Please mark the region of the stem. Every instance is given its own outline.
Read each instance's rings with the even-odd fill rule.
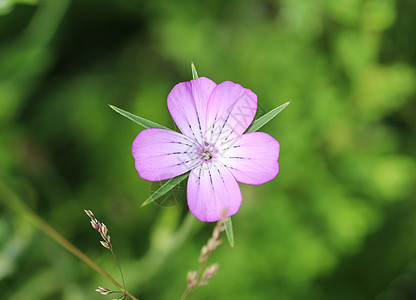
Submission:
[[[207,262],[207,260],[204,262],[200,263],[197,273],[197,281],[195,286],[190,287],[188,286],[182,295],[180,299],[180,300],[184,300],[191,291],[199,287],[199,284],[201,281],[202,272]]]
[[[126,291],[125,284],[125,282],[123,274],[119,263],[113,251],[112,246],[111,248],[111,252],[116,263],[119,269],[121,276],[123,286],[123,290]]]
[[[197,276],[198,280],[197,282],[199,283],[201,280],[202,272],[206,264],[206,260],[205,262],[201,263],[198,270]]]
[[[190,292],[192,288],[190,288],[188,287],[184,292],[181,297],[180,300],[184,300]]]
[[[15,192],[4,184],[4,180],[0,180],[0,197],[7,206],[19,214],[24,216],[29,222],[43,232],[53,240],[67,250],[80,259],[96,271],[105,277],[119,289],[123,289],[123,287],[89,258],[89,257],[71,243],[26,205]],[[134,300],[138,300],[138,299],[124,288],[127,295]],[[124,284],[124,277],[123,279],[123,286]]]

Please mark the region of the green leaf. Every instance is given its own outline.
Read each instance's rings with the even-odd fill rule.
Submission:
[[[193,79],[197,79],[198,78],[198,74],[195,66],[193,62],[191,64],[192,75]]]
[[[246,132],[248,133],[250,132],[254,132],[258,130],[263,126],[273,119],[275,117],[284,109],[290,104],[290,101],[289,101],[275,108],[259,118],[253,122],[249,128]]]
[[[158,189],[148,198],[142,203],[141,207],[145,206],[152,202],[161,197],[168,192],[178,184],[183,181],[183,180],[189,176],[189,173],[187,173],[176,177],[169,180],[165,183]]]
[[[154,122],[141,117],[135,115],[129,112],[112,105],[109,105],[111,109],[112,109],[123,116],[140,125],[146,128],[160,128],[170,130],[172,130],[164,126]]]
[[[232,223],[232,222],[230,217],[225,220],[225,229],[228,240],[231,247],[234,248],[235,245],[234,238]]]

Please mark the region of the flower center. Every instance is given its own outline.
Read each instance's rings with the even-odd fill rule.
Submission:
[[[206,150],[202,152],[201,157],[204,161],[209,161],[212,157],[213,156],[211,152],[207,150]]]
[[[202,145],[201,144],[200,152],[199,156],[202,161],[207,162],[213,159],[214,155],[216,152],[216,150],[214,146],[205,141],[204,141]]]

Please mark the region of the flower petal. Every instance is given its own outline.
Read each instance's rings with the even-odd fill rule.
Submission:
[[[240,85],[230,81],[226,81],[217,85],[212,92],[208,104],[207,119],[206,121],[207,131],[206,135],[210,143],[216,144],[224,142],[244,133],[252,122],[255,116],[257,108],[257,95],[250,90],[244,88]]]
[[[200,143],[203,141],[202,137],[205,130],[205,120],[208,100],[212,90],[216,87],[216,83],[209,79],[201,76],[200,78],[192,80],[188,82],[183,82],[176,85],[171,91],[168,96],[167,102],[168,108],[173,119],[180,130],[183,134],[196,140]]]
[[[262,184],[274,178],[278,174],[279,170],[278,160],[280,148],[279,142],[268,134],[261,132],[255,132],[251,133],[245,134],[235,139],[228,145],[220,150],[223,156],[218,158],[229,170],[233,174],[237,181],[247,184]]]
[[[182,174],[194,168],[199,162],[195,142],[191,139],[179,133],[168,130],[156,128],[150,128],[140,132],[135,139],[132,146],[132,153],[135,160],[135,166],[141,178],[151,181],[158,181],[172,178]]]
[[[187,198],[189,209],[199,220],[204,221],[212,222],[220,220],[222,218],[223,210],[226,210],[226,217],[233,215],[238,212],[242,201],[242,197],[240,189],[235,179],[232,175],[221,163],[216,162],[214,163],[204,163],[191,171],[188,181],[187,192]]]

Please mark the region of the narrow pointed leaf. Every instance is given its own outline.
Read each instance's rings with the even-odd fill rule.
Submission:
[[[197,79],[198,78],[198,74],[195,66],[193,62],[191,63],[192,75],[193,79]]]
[[[187,173],[176,177],[169,180],[165,183],[158,189],[148,198],[142,203],[141,207],[145,206],[159,198],[163,196],[190,175]]]
[[[235,245],[234,238],[232,223],[231,218],[227,218],[225,222],[225,229],[228,240],[231,247],[234,248]]]
[[[109,105],[111,109],[112,109],[123,116],[136,123],[146,128],[160,128],[170,130],[170,129],[162,125],[146,119],[135,115],[129,112],[112,105]]]
[[[252,132],[254,132],[258,130],[263,126],[273,119],[275,117],[284,109],[290,104],[290,101],[289,101],[275,108],[259,118],[252,123],[252,124],[247,131],[247,133]]]

